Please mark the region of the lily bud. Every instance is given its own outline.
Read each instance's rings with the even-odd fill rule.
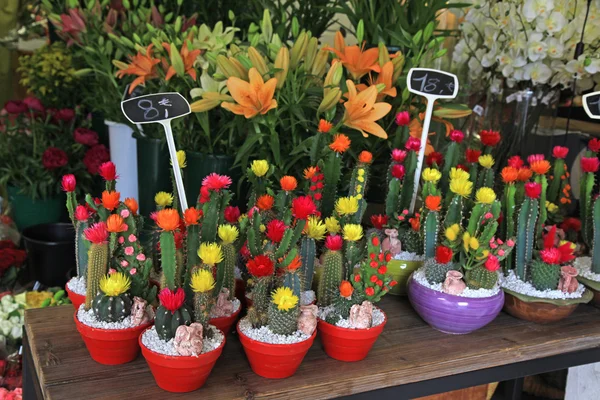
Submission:
[[[316,37],[312,37],[308,42],[308,44],[306,50],[305,58],[304,63],[305,67],[305,71],[309,71],[312,67],[314,61],[317,54],[318,48],[318,40]]]
[[[231,102],[235,100],[229,95],[216,92],[204,92],[202,96],[204,98],[202,99],[211,100],[227,101]]]
[[[182,59],[178,49],[177,48],[173,42],[170,46],[170,58],[171,64],[175,70],[177,75],[182,77],[185,73],[185,67]]]
[[[240,61],[239,62],[236,58],[230,57],[229,60],[234,68],[235,68],[241,79],[247,80],[248,78],[248,69],[245,68]]]
[[[252,66],[254,66],[262,76],[263,76],[268,73],[269,70],[264,59],[260,53],[253,47],[249,47],[248,50],[248,56],[251,62]]]
[[[279,90],[284,84],[288,73],[290,58],[289,51],[286,46],[282,46],[279,51],[275,60],[274,65],[276,69],[274,76],[277,80],[277,84],[276,86]]]
[[[457,105],[453,105],[451,108],[442,106],[433,111],[433,116],[448,119],[452,119],[463,118],[468,116],[472,114],[472,109],[465,106]]]
[[[206,99],[202,99],[192,103],[190,106],[192,112],[205,112],[210,110],[213,109],[219,105],[220,105],[221,101],[217,100]]]
[[[330,68],[324,81],[324,87],[333,86],[337,86],[341,80],[343,72],[342,63],[338,61],[334,61]]]
[[[403,53],[401,52],[397,52],[395,56],[391,60],[394,66],[393,78],[392,82],[397,82],[398,79],[402,73],[405,62],[405,57]]]
[[[329,54],[329,51],[325,50],[326,49],[321,49],[317,54],[314,61],[313,66],[312,64],[311,74],[315,76],[320,77],[324,74]]]
[[[218,67],[224,76],[228,78],[234,76],[241,79],[242,76],[237,69],[231,62],[228,58],[223,55],[218,55],[216,61]]]
[[[323,99],[318,108],[318,113],[325,112],[331,109],[337,105],[342,95],[342,90],[338,87],[334,87],[329,90],[327,94],[325,94]]]
[[[386,46],[385,46],[383,42],[380,42],[378,46],[379,53],[378,58],[378,62],[381,68],[386,62],[390,61],[390,58],[389,53]]]
[[[291,68],[294,69],[302,59],[306,51],[307,46],[308,42],[308,37],[305,31],[303,30],[298,37],[293,46],[291,50],[290,65]]]

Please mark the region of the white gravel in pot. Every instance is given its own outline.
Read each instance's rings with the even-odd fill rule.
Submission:
[[[503,278],[501,284],[503,288],[525,295],[533,297],[549,299],[574,299],[581,298],[585,290],[585,286],[580,283],[577,290],[572,293],[565,293],[558,289],[541,291],[536,289],[531,283],[522,281],[518,278],[512,269],[507,276]]]
[[[580,257],[575,259],[573,265],[578,271],[579,275],[585,278],[593,281],[600,282],[600,274],[595,273],[591,271],[592,261],[591,257]]]
[[[299,343],[309,339],[311,337],[300,331],[297,331],[290,335],[275,334],[266,326],[259,328],[253,328],[248,318],[243,318],[239,324],[239,328],[243,334],[254,340],[265,343],[272,344],[290,344]]]
[[[309,305],[316,301],[316,296],[314,291],[312,290],[307,290],[309,291],[305,291],[301,292],[300,304],[303,305],[301,306]]]
[[[92,309],[88,310],[85,310],[85,304],[82,304],[79,309],[77,315],[78,320],[83,324],[90,327],[95,328],[105,329],[112,330],[120,330],[133,328],[139,325],[133,325],[131,315],[127,317],[122,321],[118,322],[106,322],[98,320],[94,314]],[[148,305],[147,308],[147,312],[154,319],[154,312],[152,306]]]
[[[219,318],[228,317],[235,313],[239,310],[241,306],[241,302],[236,298],[235,297],[232,301],[233,305],[233,312],[227,316],[218,316],[214,315],[211,311],[211,318]]]
[[[467,287],[461,294],[455,296],[470,298],[485,298],[494,296],[498,294],[501,289],[498,283],[494,288],[490,289],[471,289]],[[420,268],[413,274],[413,278],[420,284],[430,289],[442,292],[442,283],[434,284],[430,284],[427,280],[425,274],[425,268]],[[500,280],[500,274],[499,277]]]
[[[381,325],[385,320],[385,314],[378,308],[374,306],[372,317],[372,324],[371,328]],[[334,306],[327,306],[329,307],[320,308],[319,311],[318,318],[325,321],[327,317],[330,313],[334,311]],[[349,319],[339,319],[335,326],[349,329],[356,329],[351,326]]]
[[[393,260],[408,261],[422,261],[426,260],[424,255],[419,255],[415,253],[411,252],[403,251],[399,253],[395,255],[394,254]]]
[[[169,340],[167,341],[160,338],[154,326],[153,327],[145,331],[142,336],[142,343],[150,350],[157,353],[170,356],[180,356],[176,351],[174,345],[174,339]],[[224,340],[224,336],[220,331],[210,324],[209,328],[213,333],[212,337],[203,339],[202,355],[218,348]]]
[[[85,277],[81,277],[77,276],[69,280],[67,283],[68,288],[73,292],[80,295],[85,296],[86,294],[86,281]]]

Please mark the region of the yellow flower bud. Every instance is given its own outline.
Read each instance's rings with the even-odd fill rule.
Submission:
[[[275,70],[274,76],[277,80],[277,88],[280,89],[284,84],[288,73],[290,60],[289,50],[284,46],[282,46],[279,51],[276,58],[274,64]]]

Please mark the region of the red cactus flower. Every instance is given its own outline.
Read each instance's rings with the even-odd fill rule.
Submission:
[[[545,249],[540,251],[540,256],[543,261],[548,264],[552,264],[556,265],[560,264],[561,252],[557,249],[559,248],[552,247],[551,248]]]
[[[201,186],[200,191],[200,195],[199,202],[202,204],[204,204],[210,201],[210,190],[205,186]]]
[[[514,155],[509,158],[507,162],[509,166],[519,169],[523,167],[524,166],[524,162],[520,156],[516,155]]]
[[[412,137],[409,137],[405,145],[405,148],[406,150],[418,152],[420,149],[420,140],[411,136]]]
[[[600,139],[594,138],[592,138],[588,143],[588,148],[593,152],[598,153],[600,150]]]
[[[393,149],[391,154],[392,160],[398,163],[402,163],[405,159],[407,155],[407,151],[399,149]]]
[[[582,157],[581,160],[581,167],[583,171],[584,172],[593,173],[597,172],[600,166],[600,160],[596,157]]]
[[[464,134],[462,131],[458,130],[452,130],[449,135],[449,139],[454,142],[458,143],[462,143],[462,142],[464,139]]]
[[[114,163],[110,161],[103,163],[99,166],[98,171],[99,169],[99,173],[105,181],[113,181],[117,179],[118,177],[116,174],[116,167]]]
[[[300,196],[292,200],[292,215],[297,219],[307,219],[308,217],[317,213],[317,208],[311,197],[307,196]]]
[[[185,291],[181,288],[177,288],[175,292],[172,291],[168,288],[163,288],[158,295],[159,300],[161,305],[165,308],[173,313],[179,309],[183,304],[185,300]]]
[[[500,267],[500,263],[498,258],[494,255],[490,254],[484,264],[484,268],[488,270],[489,271],[493,272],[497,271]]]
[[[567,147],[559,146],[555,146],[553,149],[553,157],[559,159],[565,159],[568,154],[569,150]]]
[[[106,225],[103,221],[92,225],[84,230],[84,235],[87,240],[95,244],[99,244],[106,243],[108,238],[109,233]]]
[[[434,163],[438,166],[441,166],[443,162],[443,154],[439,152],[431,152],[428,156],[427,155],[425,161],[428,166],[432,166]]]
[[[230,177],[225,175],[220,175],[215,173],[211,173],[211,174],[204,178],[202,182],[202,186],[206,187],[211,190],[219,191],[223,189],[227,189],[231,185],[232,181]]]
[[[563,220],[563,221],[560,226],[560,228],[564,230],[565,232],[569,231],[573,231],[578,232],[581,230],[581,221],[577,218],[572,217],[568,217]]]
[[[403,112],[398,112],[395,117],[395,121],[398,126],[407,126],[410,122],[410,115],[408,111],[401,111]]]
[[[272,275],[274,272],[274,262],[268,257],[264,255],[259,255],[251,259],[247,263],[247,268],[249,273],[255,277],[258,278]]]
[[[500,134],[498,131],[488,130],[482,130],[479,135],[480,135],[480,139],[482,144],[489,147],[493,147],[495,146],[500,142],[501,138]]]
[[[284,222],[280,220],[274,219],[269,222],[266,227],[266,236],[272,241],[276,243],[281,242],[287,228]]]
[[[341,236],[339,235],[328,235],[325,240],[325,246],[328,250],[333,251],[337,251],[341,250],[343,244],[343,240]]]
[[[391,169],[391,174],[394,178],[402,180],[405,175],[405,169],[404,165],[400,164],[394,164]]]
[[[67,174],[62,177],[62,190],[66,192],[71,192],[75,191],[76,185],[76,179],[74,175],[72,174]]]
[[[541,194],[542,188],[540,184],[535,182],[530,182],[525,184],[525,192],[526,196],[530,198],[535,199],[539,198]]]
[[[384,225],[386,225],[388,221],[388,217],[387,215],[377,214],[378,215],[373,215],[369,218],[372,224],[375,228],[380,230],[383,229]]]
[[[237,223],[240,216],[241,215],[240,210],[237,206],[227,206],[224,211],[224,217],[227,222],[231,224],[233,224]]]
[[[374,294],[375,293],[373,288],[371,287],[369,287],[365,289],[365,294],[368,296],[373,296]]]
[[[451,261],[453,256],[452,250],[449,248],[445,246],[438,246],[436,249],[436,253],[435,258],[438,263],[445,264]]]
[[[481,154],[481,152],[480,150],[472,149],[467,149],[465,154],[466,160],[469,163],[477,163]]]
[[[78,205],[75,210],[75,218],[80,222],[84,222],[88,220],[90,216],[90,214],[88,210],[85,206],[81,205]]]

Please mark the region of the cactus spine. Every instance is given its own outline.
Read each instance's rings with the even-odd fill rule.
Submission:
[[[528,276],[528,267],[531,262],[535,237],[535,231],[538,212],[538,200],[526,197],[523,202],[519,211],[517,229],[516,252],[516,271],[517,275],[522,281],[526,281]]]
[[[548,186],[546,175],[540,175],[535,178],[536,183],[540,183],[542,188],[539,201],[539,216],[537,224],[536,233],[536,238],[542,238],[543,228],[547,218],[546,200],[547,184]]]
[[[600,198],[598,198],[594,201],[593,210],[593,234],[592,257],[592,265],[591,270],[595,273],[600,273]]]
[[[304,284],[302,290],[306,291],[311,289],[314,273],[314,269],[316,254],[316,246],[315,239],[306,236],[301,239],[300,255],[302,262],[302,273],[304,277]]]
[[[498,280],[498,273],[487,270],[484,266],[478,266],[466,271],[465,276],[465,281],[468,287],[472,289],[492,289],[496,284]]]
[[[586,172],[581,183],[580,190],[580,217],[582,225],[581,233],[584,241],[587,246],[591,248],[593,244],[592,242],[593,238],[592,217],[592,192],[595,180],[595,174],[590,172]]]
[[[76,239],[75,239],[77,270],[77,275],[80,277],[85,277],[87,272],[88,262],[88,257],[89,245],[83,234],[84,230],[89,227],[88,222],[76,222]]]
[[[196,292],[194,295],[194,313],[195,321],[202,324],[205,332],[209,332],[208,328],[210,317],[210,313],[212,306],[212,294],[211,290],[206,292]]]
[[[192,321],[191,313],[185,304],[175,311],[171,311],[161,305],[157,308],[155,318],[155,324],[156,330],[160,338],[167,341],[174,338],[177,328],[181,325],[190,325]]]
[[[333,151],[329,151],[322,164],[324,175],[324,185],[321,203],[321,211],[323,216],[326,217],[331,216],[334,209],[334,206],[337,189],[341,174],[341,155]]]
[[[222,244],[223,257],[223,261],[218,264],[217,273],[217,293],[220,293],[222,288],[227,288],[229,291],[229,297],[231,301],[235,295],[235,268],[237,257],[236,250],[234,244],[230,243],[228,244]]]
[[[514,184],[510,182],[505,188],[504,202],[505,206],[504,215],[505,213],[505,228],[504,237],[509,238],[514,237],[515,233],[515,198],[516,188]],[[504,261],[504,271],[505,273],[512,269],[513,269],[513,257],[506,257]]]
[[[91,308],[93,300],[99,291],[100,279],[106,275],[108,268],[108,243],[92,243],[88,252],[88,263],[86,284],[87,282],[85,309],[88,310]]]
[[[280,310],[276,304],[272,303],[269,305],[268,314],[269,328],[274,334],[290,335],[297,331],[297,322],[299,314],[299,308],[297,305],[289,310]]]
[[[302,283],[302,279],[300,275],[297,271],[286,271],[283,278],[283,286],[287,288],[291,289],[294,295],[300,298],[301,293],[303,288]]]
[[[429,258],[435,256],[435,251],[437,240],[439,226],[438,221],[438,211],[429,211],[425,219],[424,230],[423,234],[424,238],[424,253],[425,257]]]
[[[447,193],[449,187],[450,173],[451,169],[457,165],[459,157],[459,144],[453,141],[449,143],[449,144],[446,150],[444,160],[444,164],[442,169],[441,188],[442,193]]]
[[[560,275],[560,264],[548,264],[542,261],[536,260],[531,263],[531,284],[537,289],[542,291],[547,290],[555,290],[558,286]]]
[[[161,283],[163,287],[167,287],[173,291],[178,286],[176,281],[177,273],[177,262],[175,242],[173,232],[166,231],[161,233],[160,237],[161,255],[161,263],[163,270],[162,282]]]
[[[106,322],[118,322],[122,321],[131,314],[132,300],[128,294],[123,294],[116,296],[110,296],[100,293],[93,300],[92,308],[96,317],[100,320]]]
[[[333,250],[329,250],[324,254],[323,265],[323,272],[319,282],[318,295],[320,306],[327,306],[331,304],[335,298],[340,284],[342,281],[344,276],[343,265],[343,258],[340,251]]]
[[[260,327],[265,325],[267,321],[267,314],[269,298],[269,293],[271,289],[272,281],[272,276],[265,276],[257,279],[252,291],[252,298],[253,304],[248,311],[248,317],[254,328],[255,327]]]
[[[428,258],[425,262],[424,266],[425,268],[425,276],[427,280],[430,284],[438,284],[443,282],[446,278],[446,272],[453,270],[457,270],[456,266],[452,262],[446,263],[440,263],[435,260],[435,258]]]

